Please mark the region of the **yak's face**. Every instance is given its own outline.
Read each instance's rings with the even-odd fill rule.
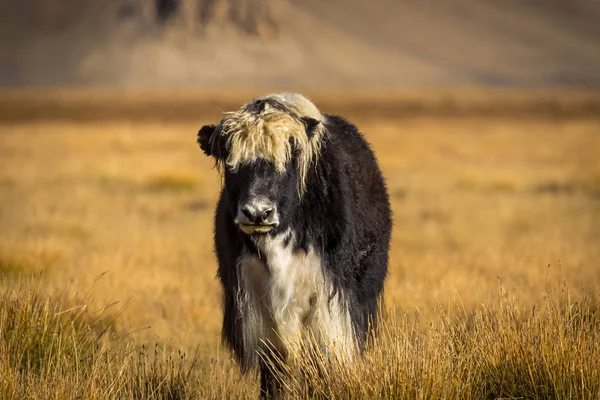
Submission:
[[[259,235],[272,234],[282,230],[305,192],[309,166],[318,158],[320,145],[324,130],[322,121],[305,115],[305,112],[320,118],[317,108],[302,96],[296,95],[287,95],[280,98],[288,107],[277,101],[270,99],[260,99],[246,105],[236,112],[227,114],[217,126],[213,125],[204,126],[198,133],[198,142],[205,154],[214,158],[224,175],[224,194],[228,201],[233,219],[241,231],[250,235]]]
[[[293,143],[290,143],[291,148],[289,160],[282,166],[276,166],[272,161],[259,157],[245,162],[241,162],[232,167],[227,163],[230,153],[225,139],[215,132],[215,126],[205,126],[199,131],[198,140],[205,153],[215,159],[223,174],[224,193],[233,221],[242,232],[256,238],[272,235],[285,230],[289,223],[289,219],[298,205],[301,197],[300,187],[301,177],[298,171],[298,152]]]
[[[270,234],[280,231],[287,223],[287,219],[293,212],[298,203],[297,186],[297,174],[292,162],[287,166],[286,171],[282,173],[278,171],[268,162],[259,159],[249,164],[242,165],[234,172],[226,169],[224,173],[224,191],[227,198],[231,213],[234,217],[234,222],[242,232],[255,236]]]

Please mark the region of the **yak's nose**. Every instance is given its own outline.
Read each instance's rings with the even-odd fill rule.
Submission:
[[[276,223],[275,219],[276,219],[275,205],[270,202],[262,201],[250,201],[239,208],[237,219],[238,223],[260,225],[270,225]]]
[[[263,223],[268,220],[269,216],[272,214],[273,208],[268,206],[256,207],[252,207],[246,204],[241,210],[243,214],[249,221],[249,222],[253,222],[258,224]]]

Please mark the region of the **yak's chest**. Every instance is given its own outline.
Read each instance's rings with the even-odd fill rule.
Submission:
[[[320,257],[313,251],[294,251],[290,240],[276,237],[261,243],[260,250],[255,253],[245,255],[240,262],[240,270],[244,288],[255,311],[259,313],[263,323],[266,337],[270,337],[270,331],[278,335],[295,336],[299,334],[302,327],[310,323],[320,297],[325,290],[325,286]]]
[[[252,352],[261,347],[262,343],[270,342],[280,349],[285,349],[288,343],[302,340],[304,331],[310,331],[311,337],[324,344],[335,347],[347,354],[352,354],[353,333],[348,308],[343,294],[338,291],[332,298],[332,286],[325,277],[321,258],[314,250],[302,251],[293,251],[293,234],[291,240],[280,237],[271,238],[260,246],[260,251],[245,254],[240,259],[238,264],[241,289],[239,298],[243,333],[246,350]]]

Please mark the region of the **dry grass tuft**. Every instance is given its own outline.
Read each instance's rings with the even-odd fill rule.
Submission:
[[[306,345],[294,358],[297,362],[288,368],[287,374],[282,379],[292,398],[313,398],[317,399],[348,398],[356,399],[397,398],[499,399],[504,398],[550,399],[568,398],[587,399],[597,398],[600,390],[600,311],[597,306],[597,299],[589,295],[583,295],[580,301],[573,301],[566,288],[549,292],[542,308],[523,308],[514,296],[509,296],[501,286],[498,302],[483,305],[471,312],[465,312],[453,317],[449,311],[440,309],[433,321],[424,324],[418,316],[398,315],[382,323],[380,334],[373,340],[362,359],[350,362],[332,357],[315,345]]]
[[[542,308],[523,308],[515,296],[508,295],[500,286],[500,296],[495,303],[482,305],[472,312],[462,311],[457,314],[441,307],[432,321],[424,323],[418,315],[395,314],[380,323],[379,333],[369,344],[362,358],[350,362],[336,357],[310,342],[298,350],[282,379],[288,399],[313,399],[434,398],[482,399],[516,398],[551,399],[567,398],[592,399],[600,393],[600,311],[596,297],[584,294],[575,302],[565,287],[548,292]],[[130,335],[118,333],[112,324],[115,316],[89,312],[85,301],[76,302],[63,294],[47,295],[40,290],[40,284],[30,281],[1,288],[0,296],[0,397],[4,399],[35,398],[76,398],[195,399],[247,398],[257,396],[256,389],[251,383],[256,375],[239,376],[235,365],[226,359],[213,359],[209,365],[199,364],[197,354],[190,359],[180,351],[167,350],[159,345],[135,347]]]
[[[25,253],[16,251],[11,252],[7,249],[0,248],[0,278],[15,278],[24,275],[43,272],[60,262],[63,256],[59,253],[50,251],[34,252]]]
[[[164,173],[150,177],[145,183],[143,187],[152,192],[191,192],[196,190],[201,185],[201,181],[197,175],[177,173],[176,171],[171,173]]]
[[[531,192],[536,194],[547,195],[566,195],[583,194],[591,197],[600,198],[600,177],[587,180],[580,180],[562,181],[552,180],[540,182],[531,187]]]
[[[85,300],[77,302],[63,294],[48,295],[43,293],[38,282],[32,280],[25,283],[14,283],[10,287],[4,286],[0,289],[0,392],[1,399],[44,398],[54,399],[75,398],[97,398],[114,399],[129,398],[144,399],[151,398],[174,399],[192,398],[190,374],[195,363],[195,359],[188,361],[184,354],[168,352],[155,347],[153,354],[149,354],[144,346],[137,352],[130,337],[117,335],[112,324],[115,316],[104,316],[102,312],[90,313]]]
[[[97,177],[97,182],[102,189],[109,193],[130,192],[130,193],[136,190],[138,185],[134,180],[129,178],[112,173],[104,172]]]
[[[23,273],[28,269],[29,265],[24,261],[16,258],[12,256],[8,256],[4,254],[0,253],[0,276],[10,277],[14,276],[18,276],[19,274]]]

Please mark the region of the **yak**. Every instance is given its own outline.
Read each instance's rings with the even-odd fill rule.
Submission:
[[[260,370],[261,398],[280,397],[282,388],[275,365],[285,363],[292,345],[309,337],[329,350],[350,356],[361,352],[377,318],[378,303],[381,298],[388,267],[388,257],[392,223],[389,199],[385,183],[373,152],[356,126],[339,116],[321,113],[317,107],[302,94],[280,93],[255,98],[237,111],[225,113],[218,124],[202,126],[196,139],[204,153],[213,158],[222,177],[222,187],[215,214],[214,242],[218,265],[218,276],[223,290],[223,338],[239,361],[244,371],[257,366]]]

